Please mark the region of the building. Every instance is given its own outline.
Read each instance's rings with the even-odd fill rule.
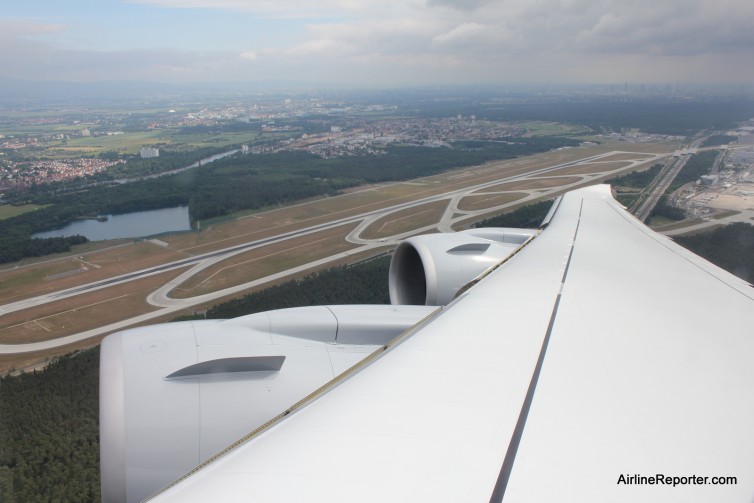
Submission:
[[[718,175],[703,175],[700,179],[701,185],[707,187],[711,187],[716,185],[719,179]]]
[[[140,150],[140,157],[143,159],[150,158],[159,157],[159,149],[157,148],[145,147]]]

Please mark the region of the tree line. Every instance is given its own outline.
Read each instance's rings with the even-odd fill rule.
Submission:
[[[574,99],[566,102],[559,96],[544,97],[538,103],[484,103],[474,99],[460,100],[456,103],[423,103],[421,109],[414,113],[419,116],[454,116],[459,113],[467,116],[473,114],[478,118],[499,121],[536,121],[559,122],[584,125],[597,132],[621,131],[636,128],[644,132],[673,135],[690,136],[701,130],[709,128],[724,130],[733,127],[736,123],[747,120],[754,116],[754,101],[749,98],[739,97],[686,100],[674,100],[670,98],[655,98],[631,96]]]
[[[676,242],[720,267],[750,283],[754,283],[754,226],[748,223],[738,222],[710,231],[689,236],[678,236],[673,238]]]
[[[16,376],[0,377],[0,501],[11,503],[45,501],[99,501],[98,436],[98,348],[93,348],[55,361],[43,370]],[[317,273],[217,305],[208,311],[207,318],[229,318],[271,309],[322,304],[365,303],[384,303],[388,302],[387,277],[389,258],[383,257],[356,265],[331,269]],[[754,226],[747,224],[732,224],[705,234],[675,238],[678,243],[747,281],[754,280]],[[546,201],[523,207],[509,214],[507,218],[489,219],[485,225],[534,227],[538,225],[549,210],[550,202]]]
[[[475,228],[484,227],[502,227],[525,228],[538,228],[548,213],[553,204],[553,200],[547,200],[526,205],[511,212],[501,214],[481,221],[474,225]]]
[[[389,146],[384,155],[325,159],[303,152],[289,151],[271,154],[230,156],[177,174],[112,186],[88,186],[72,192],[59,193],[40,190],[30,192],[26,201],[46,206],[35,211],[0,221],[0,262],[14,261],[29,255],[30,250],[68,251],[59,248],[59,242],[33,243],[32,234],[62,227],[77,219],[90,218],[105,214],[118,214],[188,205],[192,222],[226,215],[243,210],[252,210],[286,204],[307,198],[337,194],[343,189],[363,184],[416,178],[495,159],[508,158],[577,143],[567,138],[525,138],[510,143],[488,142],[484,147],[463,145],[453,148],[437,148]],[[74,242],[65,242],[68,247]]]

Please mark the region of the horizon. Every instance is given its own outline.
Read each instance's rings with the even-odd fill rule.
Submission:
[[[387,2],[326,0],[315,7],[300,0],[287,0],[275,3],[246,0],[126,0],[52,2],[46,0],[6,5],[0,19],[0,62],[5,79],[39,82],[95,82],[128,81],[173,84],[239,82],[263,85],[267,82],[292,81],[308,86],[334,86],[343,88],[528,85],[599,85],[639,83],[751,86],[754,82],[754,41],[749,20],[754,17],[754,5],[738,0],[688,2],[677,0],[660,4],[646,0],[629,6],[615,0],[566,2],[546,0],[533,4],[524,0],[407,0]]]

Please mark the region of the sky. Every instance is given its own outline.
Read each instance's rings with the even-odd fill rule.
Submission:
[[[179,83],[225,81],[326,83],[359,86],[397,86],[520,83],[705,83],[754,84],[754,3],[749,0],[60,0],[4,0],[0,15],[0,78],[48,81],[96,81],[129,80]]]

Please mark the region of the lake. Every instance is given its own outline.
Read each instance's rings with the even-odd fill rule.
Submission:
[[[82,235],[93,241],[110,239],[144,237],[167,232],[187,231],[191,229],[188,210],[188,205],[179,207],[139,212],[117,215],[106,215],[107,221],[101,221],[93,219],[76,221],[60,229],[34,234],[32,238],[65,237],[76,235]]]

